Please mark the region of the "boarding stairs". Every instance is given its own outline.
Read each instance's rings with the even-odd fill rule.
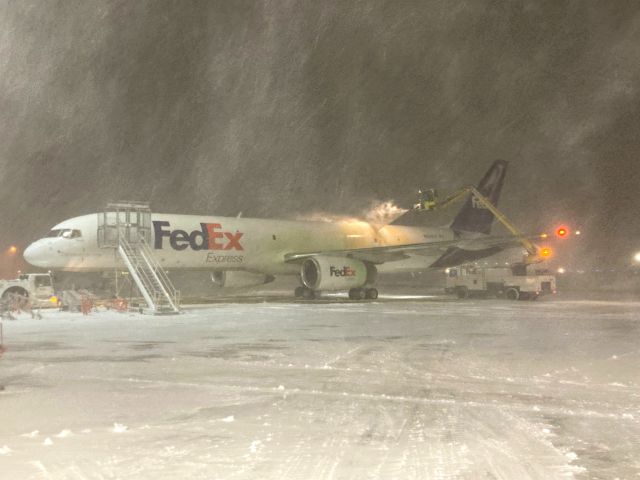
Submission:
[[[140,238],[138,242],[130,243],[122,236],[119,243],[118,252],[148,306],[150,313],[158,314],[169,313],[179,313],[180,293],[174,286],[165,272],[155,258],[151,250],[144,239]]]
[[[176,290],[166,273],[156,258],[148,243],[150,236],[151,214],[148,204],[136,202],[119,202],[108,205],[104,213],[99,214],[98,225],[98,238],[101,248],[114,248],[120,258],[126,267],[147,305],[147,309],[141,309],[142,313],[159,314],[169,314],[180,313],[180,292]]]

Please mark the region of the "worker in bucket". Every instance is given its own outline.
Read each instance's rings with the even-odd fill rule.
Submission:
[[[435,208],[437,203],[437,193],[436,189],[428,189],[424,191],[420,190],[419,189],[418,194],[419,202],[415,206],[416,209],[423,210],[430,210]]]

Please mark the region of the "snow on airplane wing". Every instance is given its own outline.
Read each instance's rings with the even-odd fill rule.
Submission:
[[[285,262],[298,262],[310,257],[323,255],[332,256],[343,256],[377,264],[405,259],[411,255],[432,256],[443,255],[450,247],[456,247],[463,250],[473,251],[497,247],[504,248],[521,246],[521,239],[535,240],[543,237],[539,235],[523,237],[513,236],[483,236],[474,237],[465,237],[452,240],[409,244],[382,246],[363,248],[309,252],[291,253],[285,255]]]

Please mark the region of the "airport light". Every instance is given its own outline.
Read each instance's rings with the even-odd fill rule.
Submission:
[[[550,257],[552,253],[551,249],[547,247],[544,247],[540,249],[539,253],[540,257],[544,258],[548,258]]]
[[[637,252],[634,256],[634,258],[633,256],[635,262],[640,264],[640,252]]]
[[[557,273],[560,274],[564,274],[566,272],[565,268],[561,267],[560,266],[557,270]]]
[[[17,268],[18,257],[17,253],[19,248],[15,245],[11,245],[5,250],[4,255],[8,258],[7,262],[11,267],[11,275],[13,275]],[[19,271],[17,275],[20,275]]]
[[[556,230],[556,235],[560,238],[564,238],[568,235],[569,231],[567,227],[563,226],[559,226]]]

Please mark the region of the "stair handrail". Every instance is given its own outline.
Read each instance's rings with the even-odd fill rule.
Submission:
[[[138,285],[140,291],[149,307],[153,310],[157,310],[156,303],[150,294],[150,290],[148,287],[148,280],[145,275],[140,269],[138,265],[133,263],[131,256],[132,251],[131,247],[125,239],[121,236],[119,243],[118,249],[131,274]]]
[[[164,291],[159,291],[158,286],[162,290],[162,286],[142,253],[137,251],[132,244],[128,242],[122,237],[122,243],[123,249],[126,253],[128,262],[133,268],[142,285],[138,285],[139,289],[143,288],[146,290],[147,296],[141,291],[146,301],[148,297],[152,298],[152,305],[147,301],[150,308],[157,311],[162,303],[162,299],[167,297]],[[141,259],[144,263],[140,263]],[[132,260],[137,258],[137,261]],[[172,309],[175,309],[172,304]]]
[[[155,259],[152,253],[146,244],[143,238],[141,237],[138,242],[140,255],[146,263],[155,279],[162,290],[162,292],[168,301],[172,309],[177,312],[180,310],[174,302],[176,297],[176,291],[166,273]]]
[[[146,262],[148,263],[152,270],[156,275],[159,282],[163,287],[168,295],[172,298],[175,305],[171,305],[178,311],[179,311],[178,305],[180,300],[180,291],[176,289],[165,271],[157,260],[150,247],[144,238],[141,237],[139,243],[141,252]]]

